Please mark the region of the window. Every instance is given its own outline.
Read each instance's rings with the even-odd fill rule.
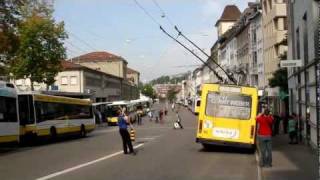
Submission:
[[[73,85],[77,85],[78,82],[76,81],[78,80],[76,76],[71,76],[70,80],[70,84]]]
[[[250,119],[251,109],[251,98],[250,96],[240,95],[236,95],[227,93],[209,92],[207,97],[206,114],[206,115],[215,117],[226,118],[237,119],[246,120]]]
[[[284,27],[283,25],[284,29],[284,30],[288,30],[288,21],[287,17],[284,17],[283,19]]]
[[[302,58],[300,56],[300,32],[299,28],[297,28],[296,33],[296,47],[297,59],[298,59]]]
[[[61,76],[61,84],[64,85],[68,85],[68,77],[67,76],[63,76],[62,78]]]
[[[17,113],[16,102],[16,98],[10,97],[0,97],[0,122],[17,122]]]
[[[49,120],[57,120],[78,119],[89,119],[93,117],[92,109],[91,106],[83,105],[67,104],[59,103],[43,102],[37,101],[35,103],[37,118],[37,122],[41,122]]]
[[[34,119],[34,113],[33,100],[31,95],[19,95],[18,97],[19,107],[19,111],[20,125],[33,124],[35,120]]]
[[[307,19],[307,13],[305,13],[303,17],[303,43],[304,43],[303,45],[304,49],[303,54],[304,52],[304,64],[307,65],[308,63],[309,56],[308,55],[309,48],[308,45],[308,34]]]

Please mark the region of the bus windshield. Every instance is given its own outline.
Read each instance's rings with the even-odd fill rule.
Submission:
[[[225,93],[213,92],[209,92],[207,98],[206,111],[206,115],[214,117],[235,119],[246,120],[250,119],[251,109],[251,103],[252,99],[251,96],[249,96],[238,94]]]

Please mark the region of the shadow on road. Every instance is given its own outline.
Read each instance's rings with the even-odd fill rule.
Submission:
[[[255,149],[243,148],[234,147],[224,146],[219,146],[212,145],[204,147],[198,151],[201,152],[205,152],[203,153],[210,152],[216,152],[229,153],[246,154],[253,154],[255,153]]]
[[[41,146],[55,145],[63,143],[67,143],[77,141],[85,140],[94,137],[94,135],[87,135],[87,136],[83,138],[79,137],[79,135],[65,135],[61,137],[57,137],[56,139],[52,140],[48,138],[42,138],[44,137],[39,138],[35,138],[24,142],[18,143],[20,144],[15,143],[9,144],[1,144],[0,147],[0,156],[6,155],[8,154],[20,152],[28,150],[31,150],[32,148],[43,147]]]

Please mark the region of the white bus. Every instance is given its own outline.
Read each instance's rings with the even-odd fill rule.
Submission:
[[[108,114],[107,109],[108,111],[108,105],[112,103],[110,102],[99,102],[91,104],[93,105],[93,112],[95,115],[95,120],[96,124],[105,123],[103,122],[108,122],[107,117],[106,119],[106,114]]]
[[[72,133],[76,133],[84,137],[89,132],[95,129],[95,123],[93,110],[91,101],[82,99],[78,99],[66,97],[39,94],[31,92],[32,93],[22,93],[18,95],[19,112],[20,126],[20,136],[25,137],[35,137],[48,136],[54,139],[58,136],[63,134]]]
[[[18,109],[17,104],[17,93],[14,85],[13,84],[2,81],[0,81],[0,143],[4,143],[17,142],[19,141],[19,120],[17,110]]]
[[[132,123],[136,121],[136,115],[135,111],[136,111],[134,104],[129,101],[117,101],[113,102],[107,106],[107,117],[108,125],[117,125],[118,120],[118,116],[117,112],[120,108],[121,109],[125,108],[128,115]]]

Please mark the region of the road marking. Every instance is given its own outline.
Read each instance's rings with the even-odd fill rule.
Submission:
[[[262,180],[262,172],[261,168],[259,164],[259,157],[257,151],[255,152],[255,156],[257,164],[258,176],[258,180]]]
[[[52,174],[42,177],[35,179],[38,180],[46,180],[59,176],[63,174],[70,173],[68,172],[74,171],[81,168],[97,163],[121,154],[124,152],[122,151],[118,151],[118,152],[108,155],[92,161],[75,166],[58,172],[56,172]],[[134,148],[138,148],[144,145],[143,143],[135,146],[134,147]]]

